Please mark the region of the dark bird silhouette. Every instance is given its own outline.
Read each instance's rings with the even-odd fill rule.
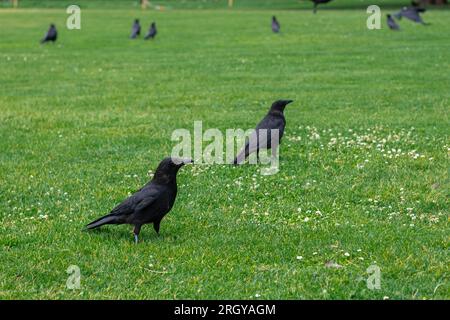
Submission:
[[[273,32],[275,33],[279,33],[280,31],[280,25],[276,17],[274,15],[272,18],[272,22],[271,27]]]
[[[140,24],[139,19],[135,19],[134,24],[133,22],[132,30],[130,38],[133,39],[140,35],[141,28]]]
[[[150,39],[154,39],[157,33],[156,25],[155,22],[152,22],[152,23],[149,30],[147,35],[145,36],[145,40]]]
[[[313,12],[315,13],[317,12],[317,8],[319,4],[325,4],[333,0],[310,0],[314,3]]]
[[[273,103],[268,113],[260,122],[247,140],[245,145],[234,160],[234,165],[242,164],[250,154],[256,151],[258,158],[260,149],[272,149],[272,155],[275,155],[277,147],[281,143],[281,139],[284,133],[286,122],[283,111],[284,112],[285,106],[294,101],[290,100],[278,100]],[[273,130],[278,130],[278,141],[272,141]]]
[[[57,39],[57,32],[56,28],[54,24],[51,24],[45,36],[41,41],[41,43],[45,43],[50,41],[54,43]]]
[[[166,158],[159,164],[152,180],[117,206],[108,214],[90,223],[85,227],[88,229],[94,229],[106,224],[129,224],[134,226],[134,235],[135,241],[137,244],[140,231],[142,225],[152,223],[156,232],[159,234],[160,223],[163,218],[172,208],[176,199],[177,191],[176,175],[178,171],[183,165],[194,162],[190,159]]]
[[[421,7],[417,2],[413,1],[409,7],[403,7],[399,12],[394,15],[397,19],[401,20],[403,17],[408,19],[414,22],[419,23],[424,25],[428,25],[428,24],[424,22],[420,14],[426,12],[426,9]]]
[[[394,19],[390,14],[387,14],[387,23],[388,27],[392,30],[399,30],[400,28],[399,26]]]

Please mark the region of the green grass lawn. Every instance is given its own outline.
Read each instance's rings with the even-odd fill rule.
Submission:
[[[449,299],[449,208],[448,204],[450,67],[450,11],[429,11],[423,18],[433,25],[426,27],[402,20],[400,32],[366,30],[365,10],[308,12],[250,10],[154,11],[88,9],[82,12],[82,30],[72,31],[63,28],[67,16],[64,9],[0,10],[0,299],[83,299],[170,299],[174,298],[239,299]],[[149,173],[172,149],[171,132],[179,127],[192,130],[195,120],[203,120],[203,128],[252,128],[274,100],[281,98],[296,100],[286,109],[287,126],[280,154],[280,174],[262,177],[257,166],[196,165],[183,168],[179,176],[179,195],[173,209],[163,221],[159,238],[149,225],[141,233],[141,243],[134,245],[130,226],[110,226],[94,232],[82,232],[83,225],[105,213],[148,180]],[[146,28],[155,19],[160,33],[154,42],[127,39],[133,18],[139,17]],[[76,264],[81,270],[81,290],[66,289],[66,268]],[[375,264],[381,268],[381,290],[368,290],[366,268]],[[60,38],[56,45],[38,45],[50,22],[59,26]],[[270,30],[270,17],[275,13],[282,23],[282,35],[273,35]]]

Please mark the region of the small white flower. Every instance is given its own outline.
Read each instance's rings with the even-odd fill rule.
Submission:
[[[301,260],[304,258],[301,256],[297,256],[296,258],[297,260]]]
[[[346,253],[345,251],[344,256],[349,257],[350,255],[347,251]]]

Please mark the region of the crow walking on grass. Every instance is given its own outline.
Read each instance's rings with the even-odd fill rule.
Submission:
[[[57,32],[56,28],[54,24],[51,24],[45,36],[41,41],[42,44],[50,41],[54,43],[57,39]]]
[[[242,164],[250,154],[256,151],[258,158],[260,149],[272,149],[272,155],[276,155],[276,150],[281,141],[285,129],[286,121],[283,113],[286,105],[294,101],[290,100],[278,100],[273,103],[268,113],[257,126],[246,142],[245,146],[239,153],[233,162],[235,165]],[[278,130],[278,138],[276,141],[272,141],[272,135],[274,135],[274,130]]]
[[[148,32],[144,39],[146,40],[150,39],[154,39],[157,33],[156,24],[157,23],[153,22],[152,23]]]
[[[140,231],[142,225],[152,223],[156,232],[159,234],[160,222],[171,209],[174,204],[177,193],[177,189],[176,176],[179,169],[184,165],[188,163],[192,163],[192,159],[165,158],[159,165],[152,180],[143,187],[114,208],[110,213],[90,223],[85,228],[92,229],[108,224],[129,224],[134,226],[134,235],[135,241],[137,244]]]
[[[271,23],[272,31],[275,33],[279,33],[280,31],[280,25],[276,17],[274,15],[272,18],[272,25]]]
[[[140,24],[139,19],[135,19],[135,20],[132,27],[132,32],[130,37],[131,39],[135,39],[136,37],[140,35],[141,28]]]
[[[389,14],[387,14],[387,23],[388,27],[392,30],[398,30],[400,29],[399,25],[398,25],[393,17]]]

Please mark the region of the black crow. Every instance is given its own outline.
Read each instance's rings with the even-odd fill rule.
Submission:
[[[159,234],[160,223],[163,218],[171,209],[174,204],[177,193],[177,189],[176,176],[178,171],[183,165],[194,162],[190,159],[169,158],[164,159],[159,165],[152,180],[117,206],[108,214],[90,223],[85,227],[88,229],[93,229],[106,224],[129,224],[134,226],[134,234],[135,242],[138,243],[138,237],[142,225],[152,223],[156,232]]]
[[[400,28],[399,26],[394,19],[390,14],[387,14],[387,23],[388,27],[392,30],[399,30]]]
[[[317,12],[317,8],[319,4],[324,4],[329,2],[333,0],[311,0],[314,4],[313,12],[315,13]]]
[[[54,43],[57,39],[57,32],[56,28],[54,24],[51,24],[45,36],[41,41],[41,43],[45,43],[49,41],[51,41]]]
[[[414,22],[419,23],[424,25],[428,25],[425,23],[420,15],[422,13],[426,12],[426,9],[419,6],[419,4],[413,1],[409,7],[403,7],[399,12],[394,15],[397,19],[406,18]]]
[[[239,153],[233,162],[235,165],[243,163],[250,154],[256,151],[259,158],[259,149],[270,149],[273,145],[272,154],[274,155],[283,135],[286,123],[286,121],[283,113],[286,105],[294,101],[290,100],[278,100],[273,103],[268,113],[261,121],[253,132],[248,138],[244,147]],[[278,141],[273,141],[273,144],[271,138],[273,133],[272,130],[278,130]]]
[[[135,19],[135,20],[132,27],[132,32],[130,37],[131,39],[135,39],[136,37],[140,35],[141,27],[139,21],[139,19]]]
[[[152,23],[149,30],[147,35],[145,36],[145,40],[150,39],[156,38],[155,37],[157,33],[156,25],[155,22],[152,22]]]
[[[272,25],[271,23],[272,31],[275,33],[279,33],[280,31],[280,25],[278,21],[274,15],[272,18]]]

